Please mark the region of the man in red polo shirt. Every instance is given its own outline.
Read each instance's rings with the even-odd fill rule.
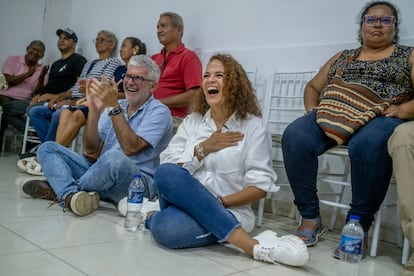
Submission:
[[[183,118],[188,114],[190,105],[192,101],[193,96],[200,87],[202,79],[202,67],[201,62],[196,53],[186,48],[182,41],[184,26],[182,17],[175,13],[169,12],[161,13],[157,26],[157,35],[160,43],[164,46],[160,53],[152,55],[152,59],[157,63],[161,70],[161,76],[158,83],[158,87],[154,93],[154,97],[158,99],[169,107],[174,121],[174,127],[177,127]]]

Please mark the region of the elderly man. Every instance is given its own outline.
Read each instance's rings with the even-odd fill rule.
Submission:
[[[178,125],[187,114],[194,95],[201,85],[202,69],[202,65],[196,53],[186,48],[182,41],[184,29],[184,25],[182,17],[175,13],[169,12],[161,13],[157,26],[157,35],[160,43],[164,46],[160,53],[153,55],[152,58],[159,66],[161,70],[161,75],[158,86],[153,95],[170,108],[174,121],[174,127],[177,127]]]
[[[140,173],[146,187],[144,196],[151,198],[155,195],[152,188],[152,179],[155,168],[159,165],[159,153],[165,149],[171,137],[172,125],[171,115],[167,107],[151,95],[157,86],[160,72],[158,66],[149,58],[141,54],[130,59],[124,79],[124,88],[126,99],[117,101],[117,85],[104,78],[102,83],[95,79],[90,80],[87,85],[87,97],[89,105],[89,113],[84,134],[85,156],[81,156],[54,142],[48,141],[41,145],[37,154],[48,181],[34,180],[28,181],[23,184],[23,191],[33,197],[59,201],[61,205],[69,209],[78,216],[85,216],[98,209],[100,199],[117,205],[120,200],[127,195],[129,184],[136,173]]]
[[[1,150],[2,139],[8,124],[12,124],[19,131],[23,132],[25,127],[25,120],[24,115],[29,104],[31,98],[34,93],[40,89],[43,83],[45,74],[46,74],[49,66],[43,66],[39,64],[40,59],[43,58],[45,50],[45,46],[43,42],[39,40],[33,40],[26,48],[26,54],[23,56],[9,56],[3,65],[2,72],[7,82],[7,88],[0,89],[0,104],[3,110],[0,132],[0,148]]]

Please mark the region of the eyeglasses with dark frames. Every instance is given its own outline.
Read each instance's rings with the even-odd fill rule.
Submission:
[[[365,15],[363,20],[367,26],[373,26],[378,21],[380,21],[380,24],[383,26],[388,26],[394,23],[395,17],[393,16],[384,16],[380,17],[368,15]]]
[[[122,75],[122,79],[126,81],[130,80],[131,79],[137,85],[141,85],[144,81],[153,82],[154,82],[153,80],[144,78],[144,77],[136,75],[133,75],[125,73],[123,74]]]

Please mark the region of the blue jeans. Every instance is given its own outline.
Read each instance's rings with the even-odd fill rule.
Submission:
[[[101,199],[118,205],[119,200],[128,195],[128,187],[133,178],[136,173],[141,173],[147,185],[152,185],[152,177],[140,171],[134,163],[121,151],[108,151],[101,155],[95,163],[90,163],[86,157],[82,156],[63,146],[51,141],[47,141],[40,146],[37,153],[37,156],[43,171],[48,181],[55,192],[59,200],[63,200],[68,194],[80,191],[97,191]]]
[[[158,191],[159,200],[161,211],[153,213],[145,222],[146,228],[149,229],[156,240],[167,247],[176,249],[180,248],[199,247],[214,244],[225,241],[235,228],[240,227],[240,223],[231,212],[226,209],[205,187],[186,170],[175,164],[162,164],[157,168],[154,178],[154,184]]]
[[[392,173],[392,161],[387,150],[387,142],[395,127],[405,121],[399,119],[380,116],[370,121],[353,135],[348,142],[349,155],[351,167],[351,177],[352,195],[351,208],[348,213],[347,220],[350,214],[360,215],[360,223],[366,233],[373,222],[375,213],[379,208],[386,194]],[[282,145],[283,157],[288,178],[295,197],[294,202],[303,218],[308,219],[319,217],[319,200],[317,194],[317,183],[318,157],[330,148],[336,146],[335,142],[324,133],[316,122],[316,110],[297,119],[288,126],[283,134]]]
[[[26,112],[26,110],[29,105],[30,100],[11,100],[7,102],[1,102],[1,98],[0,97],[0,101],[3,111],[2,118],[2,122],[5,124],[10,124],[14,126],[17,130],[23,133],[25,128],[26,119],[25,119],[24,115]]]
[[[51,110],[48,106],[41,105],[37,105],[29,108],[28,110],[28,114],[30,118],[30,123],[34,128],[39,138],[42,143],[46,141],[55,141],[57,128],[58,127],[60,114],[63,108],[58,109],[55,111]]]

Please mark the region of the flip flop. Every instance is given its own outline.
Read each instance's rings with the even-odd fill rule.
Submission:
[[[322,223],[320,218],[316,218],[318,219],[307,219],[305,220],[310,220],[318,222],[319,226],[314,230],[315,229],[305,229],[297,230],[295,234],[296,236],[300,237],[304,242],[307,247],[312,246],[318,243],[318,241],[319,237],[323,234],[325,230]],[[305,236],[306,239],[301,238]]]

